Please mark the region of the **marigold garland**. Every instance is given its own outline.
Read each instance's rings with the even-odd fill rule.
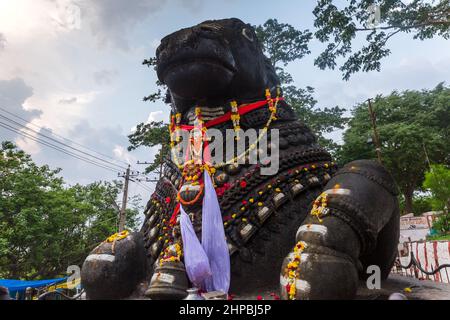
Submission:
[[[119,233],[116,233],[110,236],[106,239],[106,242],[110,243],[121,240],[125,238],[129,235],[129,231],[127,230],[125,230]]]
[[[272,122],[272,121],[276,120],[277,106],[280,99],[281,91],[277,86],[277,96],[273,99],[271,96],[270,90],[267,88],[265,94],[270,115],[268,120],[266,124],[262,129],[260,134],[257,138],[256,142],[253,144],[241,154],[227,161],[222,162],[214,165],[214,168],[219,168],[223,167],[227,165],[237,163],[241,159],[249,154],[250,151],[254,149],[259,142],[267,132]],[[230,118],[233,123],[234,130],[238,132],[240,129],[239,123],[240,117],[239,112],[239,108],[236,101],[232,101],[231,104],[232,109],[231,113]],[[171,130],[170,139],[170,145],[172,148],[175,147],[175,143],[180,141],[178,134],[175,142],[173,139],[173,133],[181,129],[181,114],[177,113],[175,116],[175,125],[170,125],[169,128]],[[202,131],[205,132],[207,128],[203,126],[203,122],[201,119],[201,110],[200,106],[195,108],[195,113],[202,126]],[[183,169],[186,164],[180,164],[179,159],[173,153],[175,163],[179,169]]]
[[[286,286],[286,290],[288,294],[288,300],[295,300],[296,290],[296,281],[299,276],[299,266],[301,262],[301,253],[307,248],[307,244],[303,241],[299,241],[294,247],[293,257],[291,261],[287,265],[285,271],[288,276],[288,282]]]
[[[178,243],[173,244],[175,245],[169,246],[164,250],[163,257],[162,257],[159,262],[161,267],[165,262],[168,262],[181,261],[182,253],[181,245]]]
[[[316,216],[319,222],[322,223],[323,221],[320,217],[328,212],[327,203],[327,195],[324,191],[322,194],[320,194],[314,202],[311,212],[311,215]]]

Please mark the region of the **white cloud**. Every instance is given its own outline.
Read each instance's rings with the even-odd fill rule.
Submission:
[[[159,111],[154,111],[150,112],[148,117],[147,122],[148,123],[156,121],[162,121],[163,111],[161,110],[157,110]]]
[[[59,134],[65,135],[72,129],[74,125],[83,120],[89,107],[89,104],[93,102],[98,92],[94,91],[88,92],[67,92],[48,93],[36,94],[29,98],[24,104],[25,108],[28,110],[38,109],[42,112],[41,116],[31,121],[38,126],[50,128],[54,131]]]
[[[117,145],[116,145],[113,150],[114,155],[119,159],[124,161],[130,164],[133,164],[137,162],[137,159],[126,150],[123,146]]]
[[[134,29],[137,24],[142,23],[145,19],[154,14],[162,8],[166,1],[160,0],[134,0],[131,6],[130,2],[121,0],[99,0],[93,1],[81,0],[77,3],[81,7],[82,13],[82,25],[88,24],[92,33],[98,40],[100,45],[111,45],[125,50],[129,50],[129,43],[127,39],[127,34]]]
[[[5,49],[7,41],[5,36],[1,33],[0,34],[0,51],[4,49]]]
[[[114,69],[112,70],[103,69],[101,70],[95,71],[93,75],[94,77],[95,82],[100,85],[106,85],[111,84],[114,79],[118,76],[118,71]]]

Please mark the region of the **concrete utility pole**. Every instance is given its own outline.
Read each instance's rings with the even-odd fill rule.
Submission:
[[[371,99],[370,98],[366,101],[368,101],[369,114],[370,114],[373,131],[374,138],[374,142],[376,147],[376,150],[378,161],[381,165],[382,164],[381,151],[381,146],[379,136],[376,125],[376,117],[374,112],[373,111],[371,103]]]
[[[130,166],[129,164],[125,174],[125,182],[124,187],[122,204],[121,209],[119,215],[119,230],[117,231],[121,232],[123,231],[125,227],[126,217],[126,209],[128,194],[128,187],[130,176]]]

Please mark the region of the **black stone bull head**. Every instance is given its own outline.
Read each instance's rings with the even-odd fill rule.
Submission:
[[[182,112],[195,104],[206,105],[224,105],[225,101],[232,99],[243,101],[247,100],[251,101],[263,98],[265,88],[273,88],[279,84],[279,80],[269,59],[264,56],[261,45],[252,26],[244,23],[237,18],[205,21],[193,27],[182,29],[163,38],[156,52],[157,62],[157,74],[160,81],[168,86],[171,101],[178,111]]]

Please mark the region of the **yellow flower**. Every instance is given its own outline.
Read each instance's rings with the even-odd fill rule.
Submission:
[[[413,292],[411,291],[413,290],[409,287],[405,287],[407,288],[404,288],[404,292],[409,293]]]

